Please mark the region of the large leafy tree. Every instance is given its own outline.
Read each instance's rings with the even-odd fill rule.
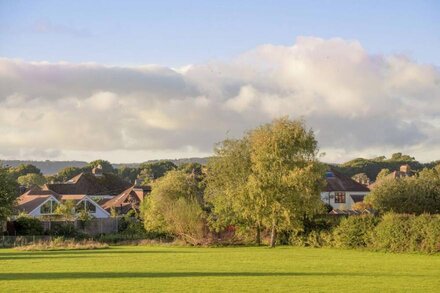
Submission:
[[[108,161],[100,159],[93,161],[89,163],[87,167],[88,167],[91,169],[95,167],[101,166],[103,171],[104,172],[108,173],[112,173],[115,171],[111,163]]]
[[[177,169],[177,167],[173,162],[169,161],[157,161],[159,162],[149,163],[142,163],[139,168],[140,170],[140,174],[139,176],[145,179],[146,183],[148,183],[163,176],[169,171]]]
[[[261,207],[263,224],[271,229],[271,237],[270,246],[274,248],[275,244],[277,231],[289,228],[299,223],[306,217],[311,216],[321,211],[323,205],[320,199],[320,194],[323,184],[324,167],[317,160],[318,151],[317,142],[312,131],[306,129],[303,121],[292,121],[286,118],[281,118],[254,130],[249,134],[250,145],[251,173],[248,183],[251,199]]]
[[[9,168],[9,171],[11,175],[14,179],[16,179],[21,176],[23,176],[29,174],[37,174],[42,175],[41,170],[35,166],[31,164],[21,164],[17,166]]]
[[[308,217],[320,211],[323,207],[320,196],[324,175],[324,167],[317,160],[317,144],[312,131],[306,131],[303,121],[293,121],[283,118],[249,132],[242,140],[226,140],[216,148],[216,155],[209,161],[206,196],[212,207],[212,217],[216,226],[221,227],[230,224],[256,228],[257,244],[259,240],[259,232],[261,228],[269,228],[271,232],[271,246],[275,246],[276,232],[280,230],[288,230]]]
[[[29,174],[21,176],[17,179],[18,184],[19,184],[28,188],[30,188],[36,186],[41,186],[45,184],[46,183],[46,179],[43,175],[32,173]]]
[[[198,187],[196,180],[191,176],[182,171],[177,171],[173,170],[168,172],[166,175],[154,182],[152,192],[148,198],[144,201],[143,216],[145,229],[148,231],[155,231],[169,233],[174,235],[192,244],[200,244],[204,239],[205,214],[202,208],[203,199],[202,192]]]
[[[261,239],[260,234],[262,226],[261,223],[261,211],[254,201],[251,200],[247,184],[251,171],[250,149],[248,137],[234,140],[230,139],[226,140],[217,145],[215,149],[215,155],[208,161],[207,181],[207,185],[205,193],[205,198],[210,208],[209,225],[215,230],[219,231],[224,229],[230,225],[242,230],[255,229],[256,243],[260,245]]]
[[[0,221],[6,220],[8,216],[12,214],[15,201],[18,195],[18,188],[17,184],[8,171],[8,170],[0,165]]]

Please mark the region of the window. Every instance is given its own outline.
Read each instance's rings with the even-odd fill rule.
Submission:
[[[88,201],[85,201],[86,211],[90,213],[96,213],[96,206],[92,203]]]
[[[58,205],[58,203],[57,202],[53,200],[49,200],[40,207],[40,214],[54,214],[56,209]]]
[[[77,205],[76,211],[78,212],[84,210],[88,212],[89,213],[96,213],[96,206],[92,203],[87,200],[85,200],[81,202]]]
[[[344,192],[336,192],[335,195],[335,203],[346,203],[346,196]]]

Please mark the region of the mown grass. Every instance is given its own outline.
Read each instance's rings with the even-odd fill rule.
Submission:
[[[163,291],[173,292],[177,291],[210,292],[214,291],[237,292],[241,291],[256,292],[266,291],[293,292],[327,291],[334,292],[372,291],[440,292],[440,255],[392,254],[354,250],[321,249],[286,247],[271,248],[259,247],[204,248],[123,246],[100,250],[64,251],[42,251],[38,252],[18,251],[11,249],[0,249],[0,292],[123,292],[138,291],[142,292]]]

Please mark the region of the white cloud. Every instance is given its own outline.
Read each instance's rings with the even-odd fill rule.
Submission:
[[[326,161],[339,161],[362,155],[370,156],[399,151],[409,152],[422,160],[439,159],[440,153],[440,71],[432,65],[420,64],[404,56],[394,55],[385,56],[369,54],[357,41],[301,37],[291,46],[263,45],[226,62],[214,62],[175,69],[154,65],[134,67],[115,67],[96,64],[81,64],[33,62],[5,59],[0,60],[0,156],[11,158],[30,156],[35,159],[47,158],[82,159],[91,154],[117,162],[150,159],[164,154],[190,156],[209,154],[214,143],[228,136],[238,136],[248,129],[280,116],[303,117],[316,132],[322,150],[327,152]]]

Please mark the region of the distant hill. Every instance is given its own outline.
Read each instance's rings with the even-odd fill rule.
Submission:
[[[68,166],[77,167],[85,167],[88,163],[84,161],[48,161],[50,160],[43,161],[21,160],[0,160],[0,161],[4,166],[8,166],[15,167],[21,164],[31,164],[39,168],[44,175],[51,175],[56,174],[59,170],[64,168]]]
[[[50,160],[43,161],[21,160],[0,160],[0,161],[4,166],[8,166],[15,167],[21,164],[31,164],[39,168],[44,175],[51,175],[55,174],[60,170],[66,167],[78,167],[80,168],[86,166],[89,162],[81,161],[48,161]],[[195,162],[206,165],[208,158],[183,158],[181,159],[170,159],[174,164],[179,165],[190,162]],[[114,168],[119,168],[123,166],[132,167],[137,167],[142,163],[121,163],[117,164],[112,164]],[[161,160],[149,160],[148,162],[156,162]]]

